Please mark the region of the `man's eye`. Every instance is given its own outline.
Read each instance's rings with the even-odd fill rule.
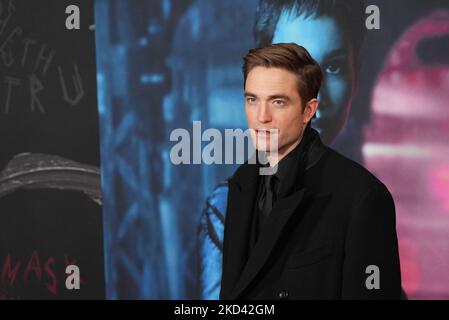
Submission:
[[[285,104],[283,100],[274,100],[273,103],[274,105],[279,106],[284,106],[284,104]]]
[[[251,104],[255,104],[256,103],[256,99],[254,98],[249,97],[248,99],[247,97],[247,103]]]

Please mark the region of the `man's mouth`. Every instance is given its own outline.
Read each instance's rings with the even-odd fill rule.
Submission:
[[[269,137],[270,135],[270,130],[262,129],[256,129],[256,135],[260,137]]]

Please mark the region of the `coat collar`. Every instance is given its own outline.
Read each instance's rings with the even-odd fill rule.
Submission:
[[[254,202],[257,192],[257,186],[259,171],[259,166],[255,164],[244,163],[229,181],[228,210],[226,215],[223,260],[223,268],[221,294],[221,299],[233,299],[238,297],[251,282],[266,262],[293,214],[305,199],[321,196],[311,193],[302,183],[302,179],[298,178],[295,190],[288,196],[279,200],[273,208],[273,213],[266,222],[270,227],[270,232],[260,237],[249,258],[248,251],[250,228]],[[316,165],[327,149],[322,143],[318,133],[312,128],[315,132],[306,150],[306,155],[304,167],[306,171]]]
[[[314,166],[319,160],[326,150],[326,146],[322,142],[320,138],[319,133],[313,128],[309,127],[306,131],[304,136],[305,140],[307,140],[304,146],[300,146],[300,152],[305,154],[305,163],[301,164],[306,168],[304,169],[307,170]],[[259,174],[259,166],[254,159],[255,156],[253,156],[252,161],[246,161],[243,165],[239,167],[235,174],[230,178],[230,182],[234,182],[242,189],[250,187],[255,183],[257,183],[257,179]]]

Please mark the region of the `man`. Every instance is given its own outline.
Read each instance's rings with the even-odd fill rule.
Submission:
[[[317,98],[322,79],[322,72],[318,64],[303,47],[290,43],[263,46],[249,51],[245,58],[243,67],[246,104],[245,108],[249,128],[255,131],[254,144],[257,150],[263,153],[276,173],[272,175],[260,175],[261,164],[248,162],[240,166],[229,182],[228,204],[224,231],[223,264],[220,299],[399,299],[401,292],[401,280],[396,231],[394,202],[389,191],[378,179],[357,163],[344,157],[322,143],[318,132],[311,128],[310,123],[318,108],[319,102]]]
[[[355,76],[357,68],[357,59],[363,37],[363,28],[357,28],[353,26],[364,25],[364,8],[360,0],[305,0],[283,1],[261,0],[258,6],[254,30],[257,46],[280,42],[295,42],[308,49],[322,67],[324,75],[319,95],[320,107],[312,121],[312,126],[317,129],[325,144],[331,144],[341,131],[345,124],[350,110],[352,97],[355,90]],[[199,232],[199,244],[201,295],[203,299],[218,299],[220,287],[222,264],[222,253],[224,221],[227,207],[228,185],[227,181],[217,186],[207,200],[205,209],[202,214]]]

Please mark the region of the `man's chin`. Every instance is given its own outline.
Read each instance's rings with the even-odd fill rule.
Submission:
[[[264,148],[258,147],[256,147],[256,151],[261,152],[268,153],[266,154],[271,154],[278,153],[278,148],[270,148],[269,146],[267,147],[262,147]]]
[[[271,143],[270,139],[258,138],[257,141],[254,141],[253,139],[253,143],[256,147],[256,149],[261,151],[270,152],[274,151],[278,149],[278,143]]]
[[[255,144],[256,146],[256,150],[261,151],[267,152],[271,152],[277,150],[277,145],[275,146],[271,146],[270,142],[263,141],[259,141]]]

